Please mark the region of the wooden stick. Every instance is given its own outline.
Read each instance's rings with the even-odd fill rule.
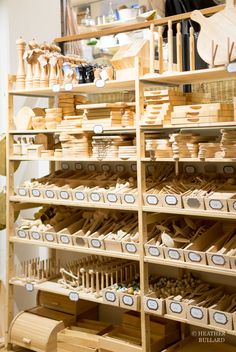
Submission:
[[[163,72],[163,35],[162,37],[163,33],[163,28],[164,27],[160,26],[158,28],[158,51],[159,69],[159,73],[162,74]]]
[[[189,51],[190,57],[190,71],[195,70],[195,47],[194,32],[194,28],[192,27],[190,27],[190,53]]]
[[[172,22],[170,19],[168,22],[168,71],[171,72],[173,71],[173,37]]]
[[[177,23],[177,36],[176,34],[177,40],[177,70],[178,72],[182,72],[182,38],[181,27],[181,23]]]
[[[151,24],[150,29],[150,73],[153,74],[154,72],[155,53],[155,49],[154,34],[154,24]]]

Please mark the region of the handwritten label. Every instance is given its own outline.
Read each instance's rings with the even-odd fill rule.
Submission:
[[[152,256],[160,256],[160,251],[157,247],[151,246],[149,247],[148,248],[148,253]]]
[[[200,207],[201,205],[200,201],[196,198],[187,198],[187,204],[190,208],[194,208],[196,209]]]
[[[40,233],[36,232],[37,231],[32,231],[31,233],[31,237],[35,240],[39,240],[41,237]]]
[[[98,202],[99,200],[100,202],[101,197],[98,193],[92,192],[94,193],[91,193],[90,197],[92,201]]]
[[[225,260],[223,256],[219,255],[212,255],[211,258],[212,262],[216,265],[221,265],[221,266],[225,264]]]
[[[18,194],[21,196],[26,196],[27,194],[27,193],[26,189],[22,188],[21,188],[19,189],[18,190]]]
[[[38,189],[32,189],[32,195],[35,197],[40,197],[41,193]]]
[[[159,307],[159,305],[157,301],[152,299],[148,299],[146,302],[146,304],[149,310],[152,310],[157,311]]]
[[[83,168],[81,163],[75,163],[75,169],[78,170],[82,170],[82,168]]]
[[[67,163],[62,163],[62,169],[64,170],[68,170],[69,168],[69,164]]]
[[[95,134],[99,134],[103,133],[103,129],[104,130],[102,125],[94,125],[93,130],[93,131]]]
[[[105,299],[110,302],[115,302],[116,300],[116,295],[112,292],[105,292]]]
[[[225,174],[231,175],[235,174],[235,168],[233,166],[227,165],[228,166],[224,166],[223,170]]]
[[[100,248],[101,246],[101,241],[97,239],[92,239],[91,241],[91,245],[95,248]]]
[[[118,199],[116,195],[112,193],[109,193],[107,196],[107,200],[112,203],[118,202],[117,201]]]
[[[124,199],[126,203],[130,204],[134,204],[135,202],[135,197],[134,196],[130,194],[126,194],[125,196],[124,194]]]
[[[54,191],[50,190],[46,190],[45,193],[46,197],[51,199],[52,198],[56,197],[55,196],[55,195]]]
[[[79,299],[79,294],[76,292],[75,291],[71,291],[69,294],[69,299],[74,302],[77,302]]]
[[[76,192],[75,194],[75,198],[78,200],[84,200],[85,198],[85,197],[84,193],[80,192]]]
[[[125,170],[125,169],[124,165],[120,165],[120,164],[116,166],[116,171],[119,172],[124,172]]]
[[[200,262],[201,260],[201,256],[197,253],[193,252],[189,252],[188,255],[189,260],[193,261],[194,262]]]
[[[128,252],[132,253],[136,253],[137,251],[137,249],[135,245],[131,243],[127,243],[126,245],[125,243],[125,247]]]
[[[54,240],[54,236],[52,234],[48,233],[45,234],[45,239],[49,242],[53,242]]]
[[[60,194],[61,199],[65,199],[65,200],[69,199],[69,193],[66,191],[61,191]]]
[[[221,201],[219,200],[212,199],[214,200],[210,200],[209,203],[210,207],[215,210],[221,210],[223,207],[223,205]]]
[[[59,92],[60,90],[60,85],[58,84],[53,84],[52,87],[52,91],[55,92]]]
[[[185,165],[185,172],[189,174],[192,174],[196,173],[196,168],[195,167],[191,165],[187,165],[186,167]]]
[[[88,167],[88,171],[92,172],[96,171],[96,166],[93,164],[89,164]]]
[[[31,292],[35,291],[34,290],[34,285],[31,283],[26,283],[25,286],[26,291]]]
[[[170,309],[173,313],[180,314],[183,310],[182,306],[181,305],[181,304],[173,302],[171,302],[170,305]]]
[[[71,91],[73,88],[73,84],[71,83],[65,83],[64,87],[65,91]]]
[[[202,319],[204,315],[201,309],[199,308],[192,307],[191,309],[190,307],[190,315],[194,318],[200,320]]]
[[[165,202],[169,205],[176,205],[178,202],[176,197],[171,195],[169,195],[165,197]]]
[[[179,260],[181,256],[180,257],[180,253],[176,250],[170,249],[169,251],[168,249],[168,254],[171,259]]]
[[[60,241],[64,244],[69,244],[70,241],[69,237],[65,235],[61,235],[60,237]]]
[[[213,319],[214,319],[216,323],[220,324],[225,325],[227,324],[228,320],[227,316],[224,313],[216,312],[213,315]]]
[[[154,195],[148,195],[146,198],[148,204],[153,205],[157,205],[159,202],[158,198]]]
[[[21,238],[26,238],[27,237],[27,233],[23,230],[18,230],[17,233],[18,237]]]
[[[125,305],[132,306],[134,304],[134,300],[133,297],[132,297],[128,295],[124,295],[122,298],[122,300]]]

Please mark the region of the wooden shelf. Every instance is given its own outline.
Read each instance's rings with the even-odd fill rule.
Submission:
[[[191,162],[196,163],[194,162],[205,163],[211,162],[216,163],[234,163],[236,162],[236,158],[205,158],[204,160],[196,158],[184,158],[176,159],[176,160],[172,158],[161,158],[151,159],[147,157],[140,159],[144,162],[184,162]]]
[[[66,129],[61,129],[49,130],[45,129],[43,130],[18,130],[20,131],[14,130],[10,130],[9,133],[10,134],[16,135],[21,134],[37,134],[41,133],[46,134],[51,134],[64,132],[69,133],[78,134],[82,134],[85,132],[90,132],[94,133],[93,129],[85,129],[79,128],[81,129],[70,129],[72,130]],[[136,133],[136,128],[131,126],[132,127],[113,127],[106,129],[105,128],[101,134],[101,135],[106,134],[116,133],[121,134],[125,134],[129,133],[132,134]]]
[[[236,79],[236,73],[229,73],[224,66],[222,67],[213,68],[207,69],[203,69],[191,71],[177,72],[166,72],[162,74],[147,74],[139,78],[145,83],[155,82],[155,83],[179,85],[189,84],[200,83],[208,81],[217,81],[227,79]]]
[[[90,208],[101,209],[99,208],[107,209],[111,209],[125,211],[137,211],[139,207],[132,205],[127,206],[121,205],[108,204],[98,203],[86,203],[71,201],[56,200],[52,199],[51,200],[43,199],[26,198],[22,197],[14,196],[12,196],[8,199],[12,202],[28,203],[37,204],[43,204],[58,205],[62,205],[70,207],[70,206],[75,207],[86,208]]]
[[[133,158],[125,159],[103,159],[101,160],[93,158],[77,158],[69,157],[65,158],[53,157],[46,157],[42,158],[40,157],[36,158],[28,157],[17,156],[13,156],[8,159],[11,161],[48,161],[61,162],[65,161],[78,162],[135,162],[138,160]]]
[[[85,247],[66,245],[64,245],[56,243],[49,243],[41,241],[36,241],[24,239],[20,239],[15,237],[10,237],[10,242],[15,243],[19,243],[29,245],[33,245],[55,249],[66,251],[81,253],[91,255],[98,255],[124,259],[138,261],[139,259],[139,255],[135,254],[129,254],[121,252],[115,252],[99,249],[94,249]]]
[[[225,269],[213,267],[207,265],[193,264],[188,262],[184,262],[175,260],[159,259],[146,256],[145,255],[144,261],[147,263],[169,266],[174,266],[180,268],[202,272],[207,272],[213,274],[225,275],[233,277],[236,277],[236,272],[232,269]]]
[[[61,93],[69,93],[78,94],[82,93],[87,94],[100,93],[104,93],[113,91],[117,91],[134,90],[135,88],[134,84],[135,80],[115,80],[113,81],[107,81],[103,88],[97,88],[94,83],[78,84],[73,86],[73,89],[69,91],[65,91],[64,87],[62,86],[59,92],[53,92],[52,88],[37,88],[18,90],[10,90],[9,93],[11,95],[21,96],[44,97],[49,97],[54,96]]]
[[[201,217],[214,218],[218,219],[231,220],[236,220],[236,213],[220,212],[214,211],[216,212],[205,210],[198,210],[200,211],[194,210],[183,209],[173,208],[163,207],[157,208],[149,206],[143,206],[143,211],[149,212],[160,213],[185,215]]]
[[[172,130],[185,130],[189,131],[194,130],[203,130],[207,129],[208,130],[224,128],[236,128],[236,121],[231,121],[233,122],[224,122],[210,123],[212,124],[206,123],[195,123],[193,124],[169,125],[162,126],[158,125],[146,125],[140,124],[140,128],[146,132],[154,133],[155,131],[160,132]]]

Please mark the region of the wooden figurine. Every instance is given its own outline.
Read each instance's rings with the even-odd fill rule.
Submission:
[[[25,72],[24,59],[24,55],[26,44],[26,42],[20,37],[16,42],[18,57],[18,68],[16,78],[16,89],[24,89],[25,87]]]

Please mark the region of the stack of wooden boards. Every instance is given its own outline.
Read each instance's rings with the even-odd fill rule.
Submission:
[[[110,135],[106,137],[104,136],[92,136],[92,154],[93,158],[99,159],[103,160],[116,158],[120,157],[125,159],[133,156],[136,157],[136,146],[134,146],[134,139],[127,135],[114,136]]]
[[[75,134],[68,132],[61,132],[59,136],[59,139],[61,143],[62,151],[62,156],[65,157],[75,157],[73,158],[89,157],[90,153],[89,142],[88,137],[82,134]]]
[[[74,95],[70,93],[67,93],[59,95],[59,99],[58,106],[62,108],[63,116],[64,118],[61,122],[57,127],[59,129],[66,129],[70,130],[74,129],[81,128],[83,116],[81,116],[81,111],[82,110],[78,109],[78,104],[82,104],[86,103],[87,99],[87,97],[82,95]]]

